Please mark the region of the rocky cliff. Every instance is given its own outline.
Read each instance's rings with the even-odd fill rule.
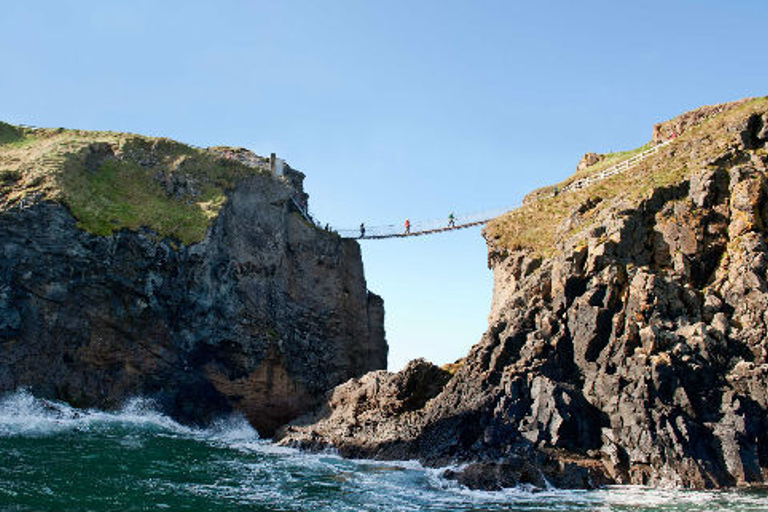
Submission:
[[[153,397],[164,410],[185,421],[202,422],[232,410],[242,411],[263,435],[270,435],[279,426],[318,405],[325,391],[355,375],[386,367],[387,348],[383,328],[383,300],[366,290],[359,244],[314,227],[297,210],[293,197],[306,201],[299,172],[290,169],[282,180],[256,165],[264,160],[250,154],[251,165],[243,162],[244,150],[197,150],[171,141],[122,134],[24,129],[2,124],[0,136],[0,392],[26,387],[37,395],[65,400],[80,407],[114,407],[130,396]]]
[[[701,488],[768,483],[768,232],[768,99],[756,99],[704,109],[655,128],[655,137],[671,126],[677,138],[634,168],[580,191],[543,196],[491,222],[485,231],[495,286],[488,331],[452,375],[423,361],[415,361],[399,374],[376,372],[337,387],[323,407],[279,432],[283,443],[313,448],[335,446],[345,455],[387,458],[417,458],[431,465],[464,464],[445,474],[473,487],[492,489],[523,483],[585,488],[606,483],[669,484]],[[600,161],[580,168],[580,173],[599,172]]]

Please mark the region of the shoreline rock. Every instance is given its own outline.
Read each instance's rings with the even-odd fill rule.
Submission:
[[[314,448],[333,446],[345,455],[379,458],[415,458],[432,467],[465,464],[464,469],[447,475],[472,488],[496,489],[521,483],[585,488],[608,484],[671,485],[694,488],[765,485],[768,480],[768,217],[768,143],[763,112],[746,114],[718,132],[731,139],[728,148],[703,168],[691,170],[683,181],[657,186],[639,200],[631,201],[621,194],[574,208],[554,250],[543,255],[527,249],[501,249],[489,238],[489,263],[494,272],[494,295],[488,330],[443,388],[418,409],[401,411],[392,383],[407,381],[414,373],[430,371],[426,362],[416,362],[398,374],[370,374],[337,387],[318,415],[303,417],[277,433],[282,444]],[[669,152],[696,155],[712,135],[682,137]]]

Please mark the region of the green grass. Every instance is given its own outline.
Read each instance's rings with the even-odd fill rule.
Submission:
[[[619,199],[630,204],[636,204],[648,197],[656,188],[673,186],[683,181],[693,172],[707,167],[715,158],[727,153],[735,144],[738,130],[734,129],[752,113],[768,113],[768,98],[758,98],[726,111],[684,132],[676,141],[625,172],[606,179],[584,189],[563,193],[556,196],[545,193],[555,187],[546,187],[539,190],[539,198],[528,201],[525,205],[495,219],[488,224],[485,231],[486,237],[497,251],[527,250],[539,255],[546,256],[556,252],[559,242],[584,235],[601,211]],[[598,172],[646,149],[647,145],[630,151],[611,154],[608,158],[571,177],[557,186],[559,190],[573,181]],[[576,227],[563,229],[563,222],[578,208],[586,204],[594,205],[581,214],[582,218]],[[765,149],[760,149],[761,156],[765,158]]]
[[[602,159],[593,165],[588,167],[580,172],[577,172],[573,179],[580,179],[586,176],[595,174],[645,151],[653,146],[653,142],[649,142],[639,147],[631,150],[610,153],[603,155]]]
[[[23,198],[32,194],[47,200],[59,201],[69,207],[82,229],[98,235],[109,235],[117,230],[149,228],[162,238],[172,237],[188,245],[200,241],[226,201],[226,193],[245,177],[269,174],[168,139],[116,133],[57,129],[23,129],[0,123],[0,208],[18,203]],[[180,177],[194,185],[194,192],[178,197],[169,195],[158,179],[163,176]],[[94,160],[94,152],[104,155]]]
[[[69,205],[81,228],[98,235],[108,235],[121,228],[136,230],[147,226],[164,236],[173,236],[188,244],[202,239],[209,224],[212,209],[207,210],[199,204],[169,199],[164,189],[151,176],[152,171],[130,162],[111,161],[102,165],[97,173],[69,172],[64,181],[65,202]],[[222,205],[225,197],[222,191],[210,186],[207,194],[199,202]]]
[[[576,181],[598,173],[610,167],[641,153],[654,145],[651,141],[639,147],[631,150],[610,153],[602,155],[603,158],[595,164],[575,173],[575,174],[557,185],[552,185],[539,188],[526,195],[526,202],[541,201],[553,195],[556,191],[561,190]]]
[[[10,144],[18,141],[24,138],[24,133],[20,128],[4,123],[0,122],[0,145]]]
[[[0,122],[0,146],[4,146],[4,149],[11,148],[19,148],[34,144],[37,138],[33,135],[29,134],[25,129]]]

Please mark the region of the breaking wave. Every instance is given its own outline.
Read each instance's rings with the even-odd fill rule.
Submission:
[[[701,512],[715,510],[746,512],[768,511],[768,494],[756,492],[702,492],[634,487],[616,487],[595,491],[535,490],[523,487],[496,492],[472,491],[442,477],[443,470],[425,468],[413,461],[393,462],[343,459],[332,454],[309,454],[281,447],[262,439],[241,415],[219,420],[206,429],[184,426],[158,411],[153,401],[139,398],[129,401],[118,411],[80,410],[60,402],[37,398],[23,390],[0,398],[0,507],[0,511],[93,510],[183,510],[400,511],[678,511]]]
[[[102,426],[111,426],[120,425],[153,430],[161,430],[175,432],[181,434],[192,434],[193,430],[183,426],[159,412],[155,404],[151,400],[136,398],[129,401],[120,409],[114,412],[105,412],[97,410],[80,410],[58,401],[37,398],[27,391],[23,390],[4,396],[0,401],[0,437],[17,436],[39,436],[52,435],[71,430],[81,430],[85,431]]]

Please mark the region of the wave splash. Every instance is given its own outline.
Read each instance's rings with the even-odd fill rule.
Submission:
[[[203,429],[189,427],[181,424],[159,411],[157,404],[152,400],[144,398],[134,398],[127,401],[122,407],[115,411],[103,411],[95,409],[78,409],[60,401],[38,398],[25,389],[0,397],[0,437],[36,437],[49,436],[71,431],[91,431],[109,428],[121,428],[136,432],[159,433],[193,437],[203,440],[230,442],[262,442],[257,433],[242,415],[237,414],[215,421],[210,427]]]
[[[88,490],[94,485],[92,470],[102,475],[100,485],[80,498],[92,504],[92,510],[114,510],[116,496],[124,496],[126,506],[139,500],[150,500],[155,508],[167,507],[236,510],[268,505],[271,509],[332,512],[449,510],[462,511],[637,510],[702,512],[717,509],[738,512],[765,510],[768,495],[727,492],[699,492],[670,489],[612,488],[597,491],[535,490],[523,487],[496,492],[472,491],[442,477],[444,469],[428,469],[415,462],[390,462],[344,459],[332,454],[309,454],[278,446],[261,438],[240,414],[220,419],[204,429],[185,426],[162,414],[152,400],[135,398],[116,411],[80,410],[62,402],[33,397],[32,393],[22,390],[0,397],[0,458],[6,457],[6,473],[0,466],[0,512],[4,512],[3,500],[28,498],[35,507],[15,510],[53,510],[72,499],[73,482]],[[49,489],[61,499],[46,509],[37,500]],[[69,460],[70,466],[65,470],[60,466]]]

